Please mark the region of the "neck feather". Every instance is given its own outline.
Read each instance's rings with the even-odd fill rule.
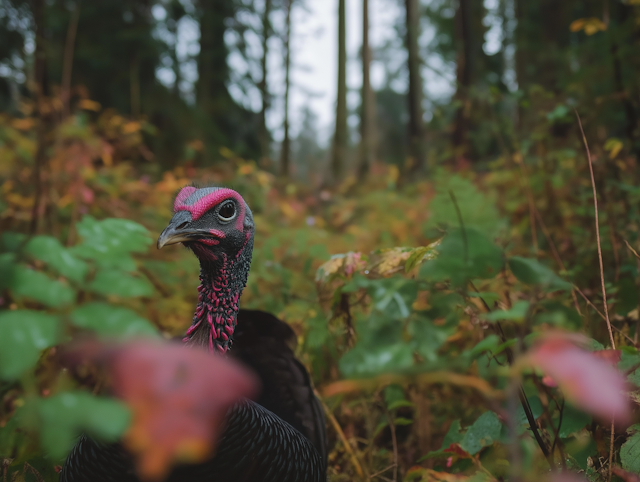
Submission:
[[[198,251],[208,248],[200,247],[193,250],[200,260],[200,279],[201,283],[198,288],[198,301],[192,323],[183,340],[187,344],[207,347],[212,353],[215,349],[224,354],[233,345],[233,336],[237,321],[239,299],[246,284],[251,260],[252,248],[252,236],[248,235],[243,249],[235,256],[230,257],[224,252],[220,253],[215,256],[202,256]]]

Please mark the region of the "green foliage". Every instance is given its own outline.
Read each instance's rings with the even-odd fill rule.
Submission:
[[[56,238],[41,235],[29,239],[8,232],[2,235],[2,248],[8,252],[0,255],[5,270],[4,287],[11,303],[3,302],[0,311],[0,378],[14,383],[14,390],[22,385],[22,393],[13,415],[0,434],[0,454],[8,454],[25,449],[25,437],[20,433],[37,434],[43,451],[56,460],[61,459],[72,446],[77,436],[83,431],[101,440],[115,440],[123,434],[129,423],[129,411],[123,404],[114,400],[95,396],[72,387],[62,374],[55,371],[52,358],[41,354],[58,343],[70,341],[78,329],[91,331],[98,336],[107,336],[111,338],[158,337],[157,328],[130,308],[94,299],[96,295],[105,296],[111,301],[153,295],[153,285],[137,269],[137,263],[131,253],[146,253],[151,240],[147,229],[132,221],[117,219],[96,220],[87,216],[76,226],[83,240],[75,246],[65,248]],[[54,395],[43,397],[34,392],[33,383],[37,376],[50,392]],[[83,304],[73,306],[77,299],[85,300]],[[0,392],[10,387],[0,384]]]
[[[485,447],[489,446],[499,439],[502,425],[495,412],[488,411],[483,414],[468,428],[460,442],[461,448],[471,455],[478,453]]]
[[[90,302],[82,305],[73,310],[70,314],[70,319],[73,324],[78,327],[92,330],[101,335],[125,337],[144,336],[157,336],[157,331],[148,321],[141,317],[135,312],[127,308],[115,306],[102,302]]]
[[[446,236],[437,249],[438,256],[421,267],[421,275],[433,281],[450,280],[453,285],[457,287],[464,286],[468,280],[477,278],[481,279],[492,278],[496,276],[504,264],[501,250],[492,243],[485,235],[473,228],[454,229]]]
[[[0,378],[7,379],[14,379],[19,377],[24,371],[33,368],[39,357],[41,351],[54,345],[60,338],[58,317],[45,313],[29,310],[18,310],[14,311],[0,311],[0,361]]]
[[[20,416],[28,414],[32,411],[37,419],[24,420],[24,424],[28,426],[38,420],[37,427],[40,431],[40,437],[43,448],[55,459],[62,459],[73,446],[79,433],[85,432],[98,439],[108,441],[116,441],[124,432],[130,423],[130,413],[124,404],[115,400],[92,396],[88,393],[76,391],[68,391],[45,399],[33,400],[33,406],[25,406]]]
[[[569,290],[572,288],[571,284],[563,280],[550,269],[535,260],[515,256],[508,259],[508,263],[511,270],[518,280],[529,285],[537,285],[546,290],[552,291],[561,290]]]
[[[627,431],[631,435],[623,445],[620,450],[620,458],[622,466],[624,469],[634,474],[640,473],[640,432],[638,432],[640,426],[636,424],[628,428]]]

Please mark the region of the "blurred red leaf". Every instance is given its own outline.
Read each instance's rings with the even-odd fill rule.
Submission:
[[[244,397],[251,397],[256,391],[256,380],[249,372],[219,355],[175,344],[164,344],[148,341],[137,341],[115,347],[103,345],[91,355],[107,362],[115,394],[126,402],[132,410],[133,417],[132,424],[124,438],[125,445],[136,455],[139,477],[149,480],[158,479],[166,475],[173,461],[190,462],[203,461],[211,454],[222,431],[222,423],[228,410],[233,403]]]
[[[620,361],[622,352],[620,350],[606,349],[608,350],[603,350],[592,352],[594,356],[602,359],[608,362],[615,368]]]
[[[597,356],[575,345],[575,337],[571,338],[560,335],[554,335],[545,338],[530,350],[523,360],[524,364],[539,368],[558,385],[568,400],[574,405],[587,412],[605,419],[614,417],[616,421],[623,422],[629,419],[630,414],[628,402],[625,392],[625,378],[611,365],[617,355],[613,353]]]
[[[624,470],[622,468],[613,466],[615,467],[612,467],[612,473],[626,482],[640,482],[640,478],[639,476]]]

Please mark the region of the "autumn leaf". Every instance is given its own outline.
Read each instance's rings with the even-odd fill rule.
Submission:
[[[585,34],[589,36],[594,34],[600,31],[607,31],[607,25],[599,19],[595,17],[591,17],[589,18],[583,18],[573,21],[570,25],[570,31],[574,32],[578,32],[584,30]]]
[[[221,433],[221,427],[228,409],[241,398],[253,395],[256,391],[256,380],[246,370],[219,355],[179,345],[140,340],[116,346],[102,345],[80,348],[83,353],[91,352],[90,357],[106,363],[116,395],[127,403],[132,413],[132,423],[124,438],[124,444],[136,457],[137,470],[140,477],[146,480],[158,480],[167,474],[173,462],[200,462],[210,456]]]
[[[537,368],[544,372],[547,384],[551,385],[549,378],[561,389],[569,402],[582,410],[607,420],[614,416],[615,421],[624,422],[630,417],[628,402],[625,393],[625,378],[612,365],[618,356],[614,350],[607,350],[606,354],[596,355],[577,346],[575,342],[580,340],[575,336],[566,336],[562,334],[549,334],[529,351],[519,363],[520,367],[529,366]]]

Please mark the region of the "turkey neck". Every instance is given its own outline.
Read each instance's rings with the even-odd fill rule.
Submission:
[[[218,351],[225,354],[233,343],[233,336],[237,322],[238,306],[239,300],[247,281],[252,256],[253,240],[252,233],[247,233],[243,247],[235,256],[222,252],[212,255],[208,247],[195,243],[191,248],[200,260],[200,284],[198,288],[198,301],[192,323],[183,341],[189,345],[196,345],[207,347],[211,352]]]

